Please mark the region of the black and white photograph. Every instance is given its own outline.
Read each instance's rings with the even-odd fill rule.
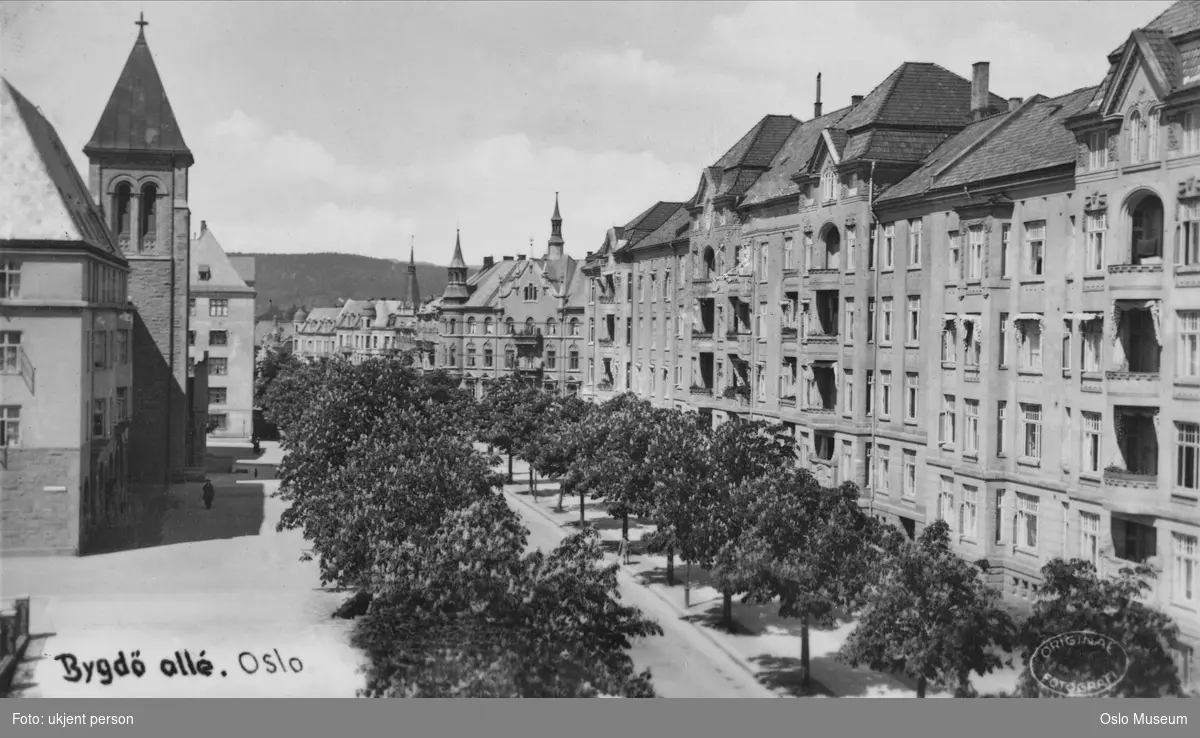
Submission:
[[[878,699],[876,720],[911,699],[956,700],[1016,715],[1034,707],[977,698],[1096,700],[1075,724],[1094,735],[1190,735],[1200,678],[1200,1],[946,2],[67,2],[0,2],[0,696],[16,700],[0,731],[39,736],[81,725],[142,736],[120,705],[131,698],[641,698]],[[116,698],[80,717],[56,698]],[[815,711],[868,712],[840,703],[806,702]]]

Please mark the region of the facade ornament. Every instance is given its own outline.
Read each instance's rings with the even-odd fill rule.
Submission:
[[[1113,135],[1110,133],[1107,140],[1109,152],[1108,157],[1109,167],[1119,165],[1120,161],[1119,155],[1121,135]]]
[[[1166,126],[1167,136],[1167,148],[1170,152],[1179,150],[1180,146],[1181,123],[1177,121],[1172,121]]]
[[[1107,206],[1107,194],[1096,191],[1089,195],[1085,198],[1084,207],[1085,211],[1097,211],[1106,210]]]
[[[1200,184],[1197,183],[1197,177],[1190,177],[1185,180],[1179,182],[1178,191],[1178,195],[1179,199],[1200,197]]]
[[[810,218],[806,218],[803,224],[803,234],[811,236],[813,232],[813,226]]]
[[[856,227],[856,217],[854,213],[849,213],[845,219],[845,228],[848,230],[854,230]]]
[[[1077,169],[1086,169],[1089,161],[1089,149],[1088,144],[1084,141],[1078,141],[1077,164]]]

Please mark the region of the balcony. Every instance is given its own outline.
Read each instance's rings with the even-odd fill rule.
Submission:
[[[722,393],[722,397],[728,400],[733,400],[735,405],[742,406],[748,406],[750,403],[750,387],[745,384],[739,384],[726,387]]]
[[[533,346],[540,345],[543,340],[543,334],[539,329],[533,328],[522,328],[521,330],[517,330],[509,334],[518,346]]]
[[[1136,290],[1150,288],[1161,287],[1163,266],[1161,263],[1156,263],[1144,264],[1113,264],[1108,266],[1108,286],[1110,290]]]
[[[712,388],[699,385],[692,385],[689,389],[689,394],[692,396],[699,396],[712,397],[713,393]]]
[[[1123,371],[1105,371],[1105,377],[1108,394],[1124,396],[1151,398],[1157,397],[1160,389],[1159,381],[1160,377],[1159,373]]]
[[[753,351],[753,334],[748,330],[742,329],[727,332],[725,337],[727,344],[727,348],[730,353],[745,357],[751,356]]]
[[[609,294],[605,294],[607,295],[602,295],[598,298],[597,302],[604,305],[610,305],[614,303],[614,297]]]
[[[598,344],[602,347],[612,347],[614,342],[612,337],[606,337],[599,339]]]
[[[823,289],[837,289],[840,285],[840,269],[821,268],[819,269],[809,269],[805,275],[810,289],[814,290]]]
[[[781,335],[781,339],[785,341],[794,341],[798,339],[798,328],[793,326],[785,326],[780,329]]]

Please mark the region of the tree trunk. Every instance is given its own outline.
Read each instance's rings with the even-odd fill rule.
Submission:
[[[628,541],[629,538],[628,534],[629,530],[629,516],[626,512],[622,517],[622,536],[623,540]]]
[[[514,481],[513,474],[513,454],[509,451],[508,458],[508,483],[512,483]]]
[[[674,569],[674,552],[673,547],[668,547],[667,552],[667,566],[666,575],[668,586],[675,586]]]
[[[529,466],[529,477],[530,491],[532,496],[537,499],[536,488],[533,465]]]
[[[732,615],[732,594],[727,591],[723,593],[723,623],[726,627],[731,629],[733,624]]]
[[[580,526],[581,530],[586,527],[585,506],[586,502],[585,499],[586,495],[584,490],[581,489],[579,494],[580,502]]]
[[[560,494],[558,500],[558,504],[555,512],[563,512],[563,505],[564,497],[566,490],[566,486],[567,486],[565,482],[560,482]]]
[[[925,698],[926,694],[926,678],[923,676],[919,678],[917,688],[917,698]]]
[[[810,650],[809,627],[809,615],[805,611],[802,616],[801,631],[801,687],[807,695],[811,687],[810,670]]]

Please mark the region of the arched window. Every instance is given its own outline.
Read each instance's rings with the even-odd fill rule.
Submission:
[[[1134,111],[1129,119],[1129,155],[1130,163],[1135,164],[1144,161],[1144,149],[1145,125],[1139,111]]]
[[[467,322],[468,328],[468,334],[474,335],[476,332],[476,321],[474,317],[470,317]]]
[[[821,178],[822,196],[822,201],[831,201],[836,199],[837,174],[832,168],[828,168],[823,171]]]
[[[572,318],[569,323],[569,334],[572,336],[579,336],[579,322],[576,318]]]
[[[132,187],[126,183],[120,185],[116,190],[113,212],[114,217],[113,230],[120,236],[128,236],[131,228],[131,211]]]
[[[526,319],[524,329],[525,335],[531,335],[535,333],[535,323],[531,317]]]
[[[548,318],[546,325],[546,331],[548,335],[553,336],[557,336],[557,324],[554,318]]]
[[[513,335],[515,332],[515,327],[514,320],[510,317],[506,319],[506,335]]]
[[[157,218],[157,187],[153,184],[145,184],[142,189],[141,197],[140,228],[140,237],[142,244],[142,248],[153,248],[155,239]]]
[[[455,346],[451,345],[448,350],[448,362],[450,366],[457,366],[457,352]]]
[[[452,336],[457,333],[457,323],[456,319],[451,319],[449,322],[449,332]]]
[[[715,253],[712,247],[707,247],[704,252],[703,258],[705,269],[704,277],[708,277],[709,274],[716,271],[716,260]]]
[[[493,326],[492,323],[492,319],[489,317],[485,318],[484,325],[484,335],[491,335]]]

